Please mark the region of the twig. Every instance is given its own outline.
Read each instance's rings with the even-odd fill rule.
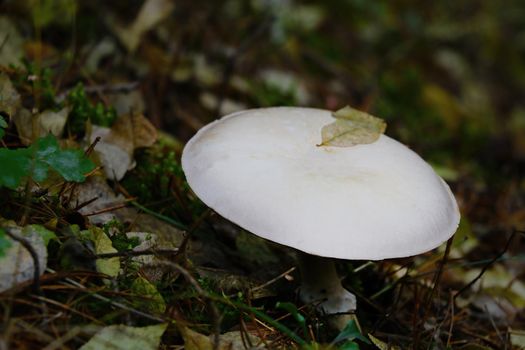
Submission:
[[[467,284],[463,287],[457,292],[455,294],[453,298],[454,303],[456,301],[457,297],[463,293],[475,284],[483,275],[487,270],[490,267],[499,259],[506,253],[516,233],[522,233],[522,232],[514,229],[506,243],[502,251],[493,258],[485,265],[483,267],[478,275]]]
[[[464,328],[460,331],[468,335],[472,336],[485,342],[494,349],[501,349],[501,347],[497,343],[493,341],[487,336],[485,336],[476,331],[472,331]]]
[[[146,213],[154,216],[178,228],[182,230],[188,230],[187,226],[171,218],[164,215],[158,213],[143,206],[137,202],[132,200],[131,204]]]
[[[99,197],[97,196],[95,197],[94,197],[77,205],[77,206],[72,209],[73,211],[77,211],[86,206],[90,204],[99,199]]]
[[[92,152],[98,142],[100,142],[101,138],[100,136],[97,136],[95,139],[88,147],[85,151],[84,154],[85,156],[89,156]]]
[[[219,344],[220,326],[222,318],[217,307],[216,306],[213,299],[210,294],[203,290],[199,283],[195,279],[188,270],[183,267],[179,264],[173,262],[167,261],[162,261],[160,262],[176,270],[181,273],[188,282],[194,287],[198,294],[205,298],[207,301],[211,311],[214,325],[213,329],[213,349],[215,350],[219,349]]]
[[[185,236],[184,236],[182,241],[178,248],[179,250],[178,254],[185,254],[186,252],[189,241],[192,235],[207,217],[211,214],[212,210],[209,208],[203,212],[186,232]]]
[[[505,341],[502,336],[500,331],[496,325],[494,319],[492,315],[489,311],[486,304],[485,306],[484,304],[484,309],[486,314],[487,314],[491,324],[501,342],[504,343]],[[508,323],[507,326],[508,327],[509,327]]]
[[[39,301],[47,303],[61,308],[67,311],[80,316],[89,320],[95,323],[102,324],[104,323],[100,320],[83,312],[77,310],[65,304],[59,302],[55,300],[51,299],[41,296],[34,296],[32,297],[36,299]]]
[[[128,204],[124,202],[113,206],[101,209],[87,214],[84,214],[85,217],[97,215],[109,212],[120,209],[125,208],[127,205]],[[130,200],[134,200],[136,198],[134,198]]]
[[[124,92],[124,93],[133,91],[139,86],[139,82],[136,81],[134,82],[118,83],[110,85],[92,85],[84,87],[84,91],[87,93],[94,93],[99,94],[104,92],[115,93]],[[56,97],[57,102],[61,102],[65,100],[65,99],[74,88],[65,90]]]
[[[296,268],[297,267],[292,267],[279,275],[264,283],[249,290],[249,293],[252,293],[256,291],[264,288],[274,283],[280,279],[294,271]]]
[[[440,262],[439,265],[438,270],[434,278],[432,290],[431,291],[427,298],[427,300],[425,306],[425,311],[423,319],[425,319],[426,314],[430,308],[430,304],[431,302],[436,289],[440,282],[444,270],[444,266],[446,265],[451,248],[454,237],[453,235],[447,242],[445,251],[443,257]]]
[[[375,265],[377,263],[374,261],[369,261],[359,266],[353,270],[354,275],[355,274],[368,267],[371,266]]]
[[[413,349],[418,349],[421,332],[419,331],[423,325],[426,320],[430,307],[431,302],[436,289],[440,282],[443,272],[445,264],[446,265],[454,237],[453,235],[447,242],[446,248],[442,258],[439,264],[438,270],[434,277],[433,286],[428,296],[424,306],[423,313],[421,319],[422,321],[417,323],[417,328],[415,334],[414,345]]]
[[[248,313],[251,313],[261,320],[269,324],[287,336],[301,346],[306,346],[306,341],[297,335],[297,334],[281,323],[273,319],[269,316],[253,307],[237,302],[222,298],[217,300],[223,302],[221,303],[229,304],[238,308]]]
[[[16,319],[14,322],[15,325],[22,329],[25,334],[31,333],[35,334],[38,338],[44,341],[48,341],[49,342],[53,340],[54,338],[38,328],[33,324],[28,323],[21,319]]]
[[[124,251],[112,253],[95,254],[91,255],[96,259],[104,259],[116,257],[133,257],[147,255],[174,255],[180,250],[177,248],[173,249],[150,249],[137,251],[131,250]]]
[[[71,279],[66,277],[64,284],[67,285],[71,285],[76,287],[88,293],[93,297],[97,299],[137,315],[144,318],[158,322],[163,322],[167,321],[164,318],[152,315],[133,308],[123,304],[119,302],[112,301],[111,299],[107,298],[96,293],[92,293],[87,287]],[[47,268],[46,270],[52,273],[57,273],[53,269]]]
[[[91,333],[96,333],[101,327],[90,325],[83,325],[81,326],[76,326],[72,328],[64,335],[49,342],[49,344],[41,350],[52,350],[64,348],[64,344],[75,338],[80,334]]]
[[[451,307],[450,325],[449,327],[447,340],[446,347],[449,348],[451,343],[453,327],[454,327],[454,316],[455,318],[454,312],[455,314],[454,302],[453,302],[450,303]],[[453,301],[453,296],[451,293],[450,297],[451,301]]]

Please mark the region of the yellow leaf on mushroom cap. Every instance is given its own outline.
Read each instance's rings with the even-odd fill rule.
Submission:
[[[375,142],[386,129],[386,123],[381,119],[347,106],[331,114],[337,120],[324,126],[321,131],[322,141],[318,146],[349,147],[360,144],[367,144]]]

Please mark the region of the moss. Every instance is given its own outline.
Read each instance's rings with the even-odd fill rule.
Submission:
[[[71,107],[71,111],[69,115],[67,127],[70,132],[74,134],[82,134],[85,132],[86,122],[90,121],[94,124],[107,127],[111,126],[117,118],[116,110],[112,107],[106,107],[101,103],[93,104],[88,98],[82,83],[78,83],[69,93],[67,97],[67,102]]]
[[[185,222],[189,222],[193,218],[198,217],[205,209],[204,205],[197,199],[191,196],[191,191],[186,181],[179,159],[177,145],[162,137],[157,144],[150,148],[137,151],[135,158],[137,163],[137,167],[133,171],[129,172],[123,180],[122,184],[130,194],[137,197],[139,202],[145,204],[151,209],[157,209],[164,214],[171,216]]]

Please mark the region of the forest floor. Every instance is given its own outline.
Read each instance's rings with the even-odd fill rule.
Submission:
[[[0,311],[0,349],[232,349],[259,348],[356,349],[525,349],[525,33],[523,1],[513,0],[506,3],[465,1],[450,3],[369,1],[182,1],[159,0],[131,1],[19,0],[0,3]],[[349,105],[384,119],[388,125],[386,134],[404,143],[428,161],[454,192],[462,215],[457,234],[440,248],[415,257],[377,261],[337,261],[344,286],[357,295],[358,309],[342,333],[331,329],[329,319],[298,299],[299,276],[294,250],[260,239],[219,216],[198,200],[187,184],[179,161],[183,146],[198,129],[220,116],[244,109],[273,106],[304,106],[334,110]]]

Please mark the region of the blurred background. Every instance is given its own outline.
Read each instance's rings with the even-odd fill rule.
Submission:
[[[525,3],[520,0],[497,1],[327,0],[322,1],[260,0],[187,1],[151,0],[142,1],[4,0],[0,5],[0,65],[7,67],[25,67],[41,77],[52,76],[49,88],[57,98],[63,97],[81,81],[90,101],[115,108],[118,113],[133,112],[144,113],[157,128],[174,136],[181,146],[202,126],[223,115],[244,109],[279,105],[315,107],[334,110],[349,105],[385,119],[388,124],[386,133],[417,151],[451,185],[462,210],[462,222],[451,249],[451,269],[444,271],[440,297],[446,301],[450,290],[458,290],[482,272],[473,293],[463,301],[468,310],[462,319],[472,334],[481,329],[488,345],[494,348],[508,343],[514,329],[525,329],[524,236],[514,231],[525,229]],[[514,334],[515,347],[522,340]],[[464,337],[476,337],[465,330]]]

